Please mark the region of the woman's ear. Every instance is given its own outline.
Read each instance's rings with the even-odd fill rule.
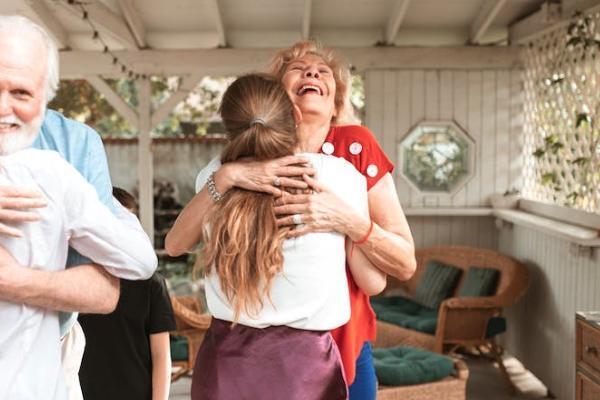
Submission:
[[[300,125],[300,124],[302,121],[302,114],[300,109],[295,103],[293,106],[294,117],[296,126]]]

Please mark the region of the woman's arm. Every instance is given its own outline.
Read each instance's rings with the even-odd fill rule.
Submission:
[[[171,372],[171,361],[169,335],[168,331],[150,335],[150,345],[152,364],[152,400],[168,400],[169,395]]]
[[[409,280],[416,268],[416,262],[414,254],[414,244],[409,227],[399,202],[392,176],[388,172],[368,191],[369,213],[374,224],[372,231],[365,242],[357,246],[378,269],[401,280]],[[302,222],[306,225],[291,232],[292,236],[299,236],[311,232],[336,231],[344,234],[354,241],[359,241],[366,236],[370,228],[370,220],[349,208],[344,206],[338,198],[327,190],[319,190],[320,184],[309,177],[305,177],[310,186],[318,191],[312,195],[286,195],[284,199],[285,205],[280,199],[276,203],[275,213],[279,216],[278,223],[283,226],[294,224],[292,214],[301,214]]]
[[[306,165],[307,159],[297,156],[289,156],[269,161],[242,161],[225,164],[216,170],[214,178],[216,187],[219,193],[223,194],[233,187],[238,187],[248,190],[271,193],[277,196],[281,194],[281,187],[305,189],[309,186],[305,182],[291,178],[305,174],[314,175],[314,170]],[[175,223],[167,235],[165,245],[168,254],[172,256],[178,256],[194,248],[202,239],[202,226],[204,218],[209,211],[212,201],[204,185],[205,178],[198,188],[199,191],[179,215]],[[213,171],[203,169],[199,175],[209,176]],[[274,186],[275,180],[279,177],[279,187]]]

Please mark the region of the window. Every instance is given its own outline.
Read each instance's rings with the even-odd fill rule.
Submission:
[[[441,122],[423,121],[409,131],[399,145],[400,164],[402,168],[402,173],[417,190],[430,194],[453,194],[457,191],[474,175],[474,143],[467,133],[454,122]]]

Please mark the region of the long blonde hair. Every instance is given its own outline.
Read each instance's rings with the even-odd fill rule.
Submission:
[[[323,46],[317,42],[309,40],[305,40],[296,43],[290,47],[278,51],[272,60],[267,71],[281,81],[290,63],[308,54],[315,55],[319,57],[331,68],[336,85],[336,92],[334,100],[336,113],[331,122],[334,125],[341,125],[360,124],[360,120],[356,116],[350,101],[351,79],[351,74],[347,63],[333,50]]]
[[[208,274],[214,269],[219,279],[221,288],[234,310],[234,321],[238,320],[240,313],[255,314],[264,306],[264,297],[268,298],[272,280],[283,266],[282,242],[288,229],[278,229],[273,208],[273,195],[235,188],[228,191],[222,200],[215,204],[206,221],[205,263]],[[222,164],[232,162],[244,157],[251,157],[258,160],[268,160],[292,154],[297,143],[293,105],[280,82],[266,75],[251,74],[239,78],[230,85],[223,97],[220,112],[229,141],[221,156]]]

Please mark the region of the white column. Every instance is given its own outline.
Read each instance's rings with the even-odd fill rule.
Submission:
[[[147,80],[138,81],[139,105],[138,113],[139,117],[138,144],[138,167],[140,219],[142,226],[153,242],[154,240],[154,215],[153,192],[153,155],[151,131],[151,101],[150,82]]]

